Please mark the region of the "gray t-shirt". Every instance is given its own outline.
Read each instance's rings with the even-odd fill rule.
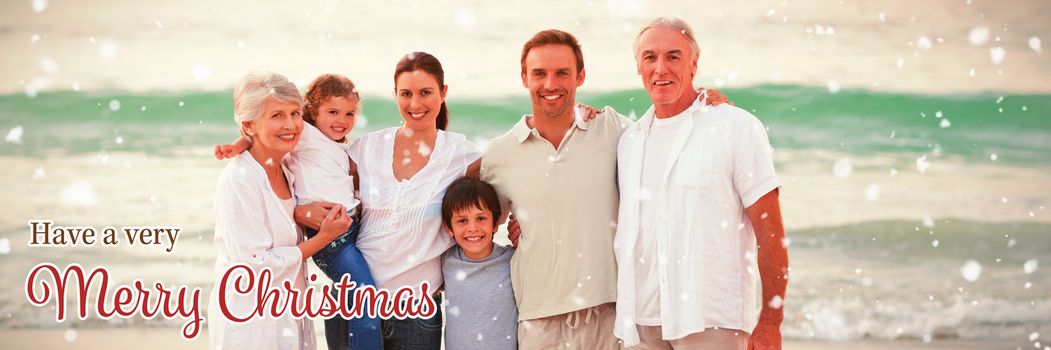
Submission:
[[[493,252],[489,257],[475,261],[466,257],[459,246],[452,247],[442,256],[442,271],[445,282],[446,318],[445,341],[445,350],[470,349],[517,349],[517,341],[518,315],[511,282],[510,263],[514,248],[494,244]]]

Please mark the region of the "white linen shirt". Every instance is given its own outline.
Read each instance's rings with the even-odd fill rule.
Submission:
[[[713,327],[736,329],[751,333],[757,322],[760,301],[755,234],[744,210],[764,195],[780,186],[775,174],[766,130],[760,121],[745,110],[726,104],[707,108],[701,99],[681,114],[686,119],[682,121],[673,141],[667,165],[663,170],[662,191],[652,194],[647,205],[657,205],[667,217],[658,221],[654,230],[657,256],[647,260],[657,262],[663,339],[673,340]],[[649,128],[655,118],[652,106],[637,123],[626,130],[618,145],[620,202],[619,222],[614,248],[618,263],[618,300],[614,333],[627,347],[640,343],[636,329],[635,246],[640,234],[640,190],[644,150]]]
[[[439,130],[434,148],[426,165],[410,179],[398,182],[393,173],[394,156],[393,149],[397,128],[393,127],[365,135],[351,145],[349,153],[357,165],[363,211],[361,232],[356,245],[364,255],[378,287],[393,290],[403,286],[417,287],[422,282],[428,282],[432,291],[436,291],[443,282],[440,256],[456,243],[447,234],[442,227],[441,204],[446,189],[454,180],[465,176],[467,167],[481,157],[481,150],[462,135]]]
[[[330,202],[343,205],[348,211],[356,207],[360,202],[354,195],[353,177],[349,174],[350,170],[350,159],[348,153],[349,144],[332,141],[314,126],[304,122],[304,127],[299,141],[294,150],[289,154],[287,164],[288,168],[298,181],[294,189],[296,204],[301,205],[317,202]]]
[[[246,150],[231,161],[222,171],[216,188],[215,205],[216,220],[214,241],[217,249],[215,268],[217,284],[232,265],[243,264],[253,269],[257,277],[265,267],[272,271],[272,288],[280,288],[284,281],[292,281],[294,287],[301,291],[305,291],[307,270],[298,245],[303,239],[291,215],[273,191],[263,168]],[[235,323],[225,318],[218,306],[219,285],[211,290],[208,313],[210,349],[315,349],[315,337],[312,319],[295,319],[288,309],[282,318],[254,317],[243,323]],[[242,317],[251,314],[256,304],[255,294],[242,295],[231,292],[225,303],[234,314]],[[294,188],[294,177],[285,171],[289,186]]]

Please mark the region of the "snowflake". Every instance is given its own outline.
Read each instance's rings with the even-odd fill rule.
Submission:
[[[16,126],[10,130],[5,139],[9,143],[22,144],[23,126]]]
[[[970,282],[974,282],[978,280],[980,276],[982,271],[982,267],[977,261],[973,260],[969,260],[961,267],[960,272],[964,279]]]

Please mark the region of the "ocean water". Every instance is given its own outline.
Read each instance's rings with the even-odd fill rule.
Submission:
[[[1051,230],[1047,206],[1051,205],[1051,146],[1051,96],[1036,94],[906,94],[847,89],[834,94],[822,87],[765,85],[722,90],[735,104],[754,112],[768,128],[779,174],[784,184],[782,195],[793,272],[786,304],[785,336],[794,339],[1022,339],[1034,332],[1051,334]],[[212,199],[215,179],[225,162],[211,159],[211,146],[238,136],[231,115],[231,92],[102,93],[64,91],[0,96],[0,130],[10,138],[0,150],[4,166],[0,173],[7,199],[0,214],[1,282],[10,286],[24,285],[27,271],[38,262],[108,267],[119,283],[146,277],[170,284],[210,288],[212,281]],[[176,225],[185,230],[172,255],[152,247],[29,248],[27,220],[52,219],[59,225]],[[488,139],[507,131],[530,107],[525,95],[503,97],[450,99],[451,131],[462,132],[483,147]],[[53,309],[30,307],[21,288],[4,288],[0,294],[0,327],[174,326],[183,321],[96,320],[53,322]],[[596,106],[609,105],[635,119],[649,107],[643,90],[626,90],[607,93],[581,93],[578,100]],[[399,124],[395,104],[386,97],[364,96],[362,118],[352,136]],[[966,264],[981,266],[979,277],[968,280],[962,271]]]

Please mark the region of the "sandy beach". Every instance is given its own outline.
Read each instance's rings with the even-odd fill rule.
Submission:
[[[203,334],[197,339],[191,341],[181,340],[178,329],[157,328],[139,329],[83,329],[75,331],[75,337],[68,337],[66,330],[44,330],[40,329],[24,330],[0,329],[0,338],[5,339],[5,348],[18,349],[129,349],[142,347],[147,344],[151,350],[188,349],[207,349],[207,334]],[[934,340],[928,343],[917,340],[888,341],[880,340],[868,340],[840,342],[810,341],[790,340],[784,343],[783,350],[823,350],[840,349],[863,350],[888,349],[909,350],[950,349],[968,350],[973,349],[987,350],[1025,348],[1032,347],[1032,343],[1012,342],[945,340]],[[323,337],[318,337],[318,349],[325,349]]]

